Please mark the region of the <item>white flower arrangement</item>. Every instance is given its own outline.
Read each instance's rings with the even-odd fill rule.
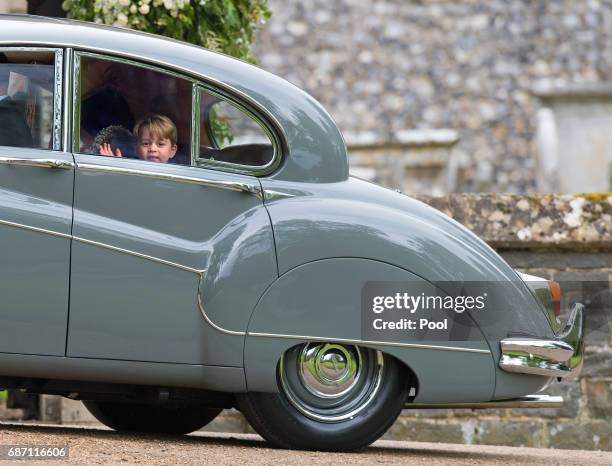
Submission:
[[[64,0],[62,6],[68,13],[68,17],[103,24],[107,24],[159,34],[199,45],[253,62],[255,61],[250,51],[254,31],[260,27],[271,14],[266,0]]]

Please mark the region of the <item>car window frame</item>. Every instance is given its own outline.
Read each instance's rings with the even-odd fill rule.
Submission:
[[[80,154],[80,114],[81,58],[85,57],[116,62],[162,73],[191,83],[192,89],[190,165],[172,165],[177,166],[199,168],[255,176],[264,176],[274,172],[281,162],[283,151],[281,141],[266,117],[259,111],[252,106],[236,98],[229,93],[190,75],[172,70],[156,64],[151,64],[145,61],[95,51],[76,49],[70,49],[70,69],[72,74],[71,87],[70,126],[70,139],[69,147],[73,153]],[[240,110],[255,121],[263,130],[268,137],[273,148],[273,156],[270,162],[263,166],[250,166],[218,161],[208,161],[203,163],[199,161],[200,135],[200,91],[207,92],[222,99]]]
[[[65,147],[64,128],[67,128],[65,118],[65,112],[62,111],[65,104],[65,84],[64,79],[65,50],[60,47],[48,46],[50,47],[38,46],[0,45],[0,54],[6,51],[13,52],[45,52],[54,54],[54,77],[53,100],[53,121],[51,138],[52,142],[52,148],[34,147],[28,149],[41,150],[49,152],[61,152]],[[3,148],[14,148],[14,146],[0,146]]]
[[[80,97],[81,85],[81,58],[84,57],[115,62],[161,73],[179,79],[189,82],[192,86],[191,117],[191,124],[190,161],[193,157],[193,108],[194,104],[193,99],[193,88],[195,80],[187,76],[164,68],[139,61],[113,55],[83,50],[73,49],[72,65],[73,71],[72,94],[72,121],[71,128],[72,130],[71,151],[76,154],[89,155],[98,155],[96,154],[85,154],[80,151],[80,133],[81,103]],[[173,165],[176,166],[189,166],[187,165]],[[130,132],[133,129],[129,128]]]
[[[257,112],[235,100],[228,97],[226,93],[220,92],[208,84],[198,83],[194,89],[194,109],[197,114],[194,118],[194,125],[197,121],[197,143],[196,150],[192,152],[192,166],[203,168],[209,168],[216,169],[244,174],[249,174],[257,176],[264,176],[274,171],[280,163],[280,145],[276,137],[274,132],[269,125],[264,124],[264,120]],[[273,149],[273,154],[271,160],[266,165],[254,166],[214,160],[199,158],[201,118],[201,92],[205,92],[224,101],[233,106],[255,122],[267,136]]]

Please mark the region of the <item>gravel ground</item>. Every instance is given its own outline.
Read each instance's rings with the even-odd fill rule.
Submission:
[[[452,444],[387,441],[378,441],[371,447],[359,453],[333,453],[294,451],[269,448],[257,435],[243,434],[225,434],[200,432],[186,436],[136,435],[121,434],[102,428],[24,424],[1,424],[0,429],[0,445],[19,445],[24,446],[47,445],[68,445],[70,449],[69,464],[127,464],[168,465],[185,464],[244,465],[248,464],[267,465],[289,464],[293,465],[330,464],[405,464],[418,465],[513,464],[612,465],[612,453],[606,452],[571,450],[559,450],[473,445],[469,446]],[[64,463],[67,461],[35,461],[35,465]],[[17,465],[25,461],[15,461]],[[4,460],[0,464],[8,464]]]

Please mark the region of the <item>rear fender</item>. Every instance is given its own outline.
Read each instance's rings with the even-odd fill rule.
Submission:
[[[335,258],[315,261],[297,267],[282,275],[266,292],[254,310],[247,333],[244,358],[248,391],[277,392],[276,371],[280,356],[290,347],[309,341],[339,341],[374,348],[394,356],[411,369],[417,375],[419,390],[415,402],[460,402],[490,400],[493,396],[495,381],[495,364],[485,339],[478,327],[471,341],[452,342],[442,341],[411,341],[409,335],[404,344],[362,340],[361,295],[363,286],[369,281],[425,281],[411,272],[383,262],[358,258]]]

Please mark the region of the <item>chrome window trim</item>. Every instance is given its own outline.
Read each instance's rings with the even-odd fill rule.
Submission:
[[[81,55],[73,51],[72,69],[73,73],[72,88],[72,98],[71,113],[70,117],[72,121],[71,127],[72,143],[72,148],[71,152],[75,153],[79,153],[80,149],[80,114],[81,110],[80,95]]]
[[[73,51],[72,49],[66,49],[63,64],[64,62],[63,77],[63,102],[62,125],[63,129],[61,147],[63,151],[68,153],[72,152],[71,145],[73,129],[72,125],[73,105],[73,92],[74,84],[73,80],[74,74]]]
[[[46,52],[54,54],[54,83],[53,90],[54,94],[53,99],[53,124],[51,137],[52,145],[52,149],[40,147],[35,147],[32,149],[45,150],[61,151],[62,132],[63,128],[61,115],[62,111],[63,95],[63,48],[54,46],[49,47],[35,46],[26,46],[6,45],[0,44],[0,52],[8,51],[21,52]],[[13,146],[4,146],[8,148]]]
[[[219,98],[236,108],[254,121],[262,130],[269,139],[273,149],[273,155],[271,161],[264,165],[260,166],[256,166],[244,165],[199,158],[199,151],[196,150],[196,154],[192,164],[197,167],[217,169],[232,172],[257,176],[263,176],[272,173],[279,165],[281,161],[281,152],[279,143],[274,134],[268,126],[262,123],[262,118],[256,113],[238,102],[233,100],[226,95],[211,87],[203,84],[196,85],[198,94],[198,113],[200,113],[199,103],[201,100],[201,93],[204,92]],[[201,126],[200,115],[199,115],[197,124],[198,134]],[[198,137],[196,148],[199,148],[200,142],[200,138]]]
[[[252,194],[261,199],[263,195],[260,187],[258,183],[252,183],[236,181],[231,181],[215,180],[198,177],[192,177],[167,173],[137,169],[94,164],[81,162],[76,162],[77,169],[91,171],[149,178],[158,180],[169,181],[198,185],[223,189]]]
[[[154,65],[131,58],[119,56],[112,54],[106,54],[103,52],[94,52],[75,49],[74,52],[75,56],[93,58],[95,59],[106,60],[133,66],[162,73],[176,78],[185,80],[194,83],[198,81],[191,77],[172,70],[170,70],[162,66]]]
[[[169,71],[179,73],[181,77],[213,86],[215,88],[221,90],[234,98],[238,101],[245,103],[262,114],[266,121],[270,126],[276,136],[280,136],[278,140],[280,150],[279,157],[282,161],[282,158],[289,155],[288,142],[288,135],[276,117],[264,106],[244,92],[221,81],[213,78],[204,74],[198,73],[191,69],[179,66],[160,60],[156,60],[149,57],[137,54],[128,54],[116,49],[108,49],[101,47],[94,47],[67,41],[52,47],[72,49],[76,53],[86,53],[98,55],[104,57],[123,59],[127,60],[131,62],[136,61],[137,64],[159,67],[164,71]],[[14,46],[14,42],[7,40],[0,40],[0,47],[5,46],[9,47]],[[30,44],[34,47],[40,43],[33,41],[21,40],[20,44]]]
[[[196,166],[196,161],[199,155],[200,139],[200,92],[197,83],[193,82],[192,85],[192,134],[190,161],[190,166]]]
[[[129,57],[119,54],[115,51],[110,52],[102,49],[86,49],[72,46],[73,54],[74,77],[72,110],[73,114],[73,152],[79,153],[79,142],[80,96],[80,58],[85,57],[113,61],[162,73],[192,83],[192,106],[194,102],[193,94],[198,93],[203,89],[233,104],[253,118],[264,130],[270,139],[274,150],[273,160],[264,167],[253,167],[222,162],[217,162],[213,164],[194,162],[199,154],[199,104],[196,112],[192,107],[192,142],[191,153],[192,166],[200,168],[210,168],[228,172],[258,176],[270,174],[280,165],[287,147],[287,137],[275,117],[246,94],[223,83],[195,73],[191,70],[176,67],[166,63],[151,60],[144,57],[134,56]],[[195,148],[193,141],[197,141]],[[277,134],[283,135],[280,139]]]
[[[61,49],[55,52],[55,64],[54,87],[54,99],[52,140],[53,138],[53,150],[60,151],[62,148],[62,143],[63,137],[62,130],[63,126],[62,121],[63,86],[63,75],[64,71],[63,66],[64,51]]]

